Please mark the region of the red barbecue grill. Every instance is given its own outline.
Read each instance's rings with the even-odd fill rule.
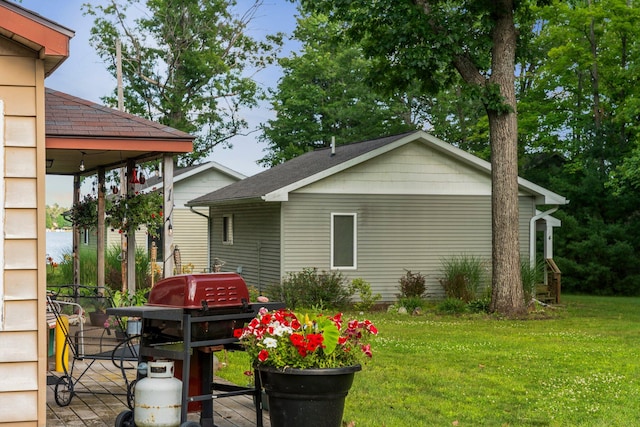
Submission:
[[[270,310],[284,307],[283,303],[250,303],[246,284],[240,275],[233,273],[206,273],[174,276],[160,281],[151,289],[147,305],[138,307],[111,308],[107,313],[120,316],[133,316],[142,318],[139,358],[139,363],[162,359],[176,360],[176,376],[181,376],[182,382],[181,423],[187,422],[188,411],[201,409],[200,426],[205,427],[214,427],[213,416],[213,399],[251,393],[255,397],[257,426],[262,426],[261,394],[256,387],[244,387],[215,383],[213,368],[213,351],[223,349],[242,349],[232,332],[252,319],[262,306]],[[116,420],[116,426],[134,427],[133,407],[132,411],[122,412]]]

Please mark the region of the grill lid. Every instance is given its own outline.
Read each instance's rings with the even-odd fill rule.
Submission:
[[[249,302],[249,295],[247,286],[243,278],[238,273],[206,273],[202,274],[187,274],[170,277],[159,281],[152,289],[146,305],[176,307],[195,310],[200,309],[206,310],[220,308],[239,308],[246,307]]]

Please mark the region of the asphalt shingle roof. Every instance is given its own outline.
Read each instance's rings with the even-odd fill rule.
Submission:
[[[47,88],[45,94],[45,102],[46,132],[48,137],[118,138],[156,139],[171,140],[171,139],[192,140],[193,136],[167,126],[85,100],[74,96]]]
[[[267,194],[324,171],[405,137],[413,132],[338,146],[333,156],[330,148],[319,149],[302,155],[262,172],[190,201],[187,205],[198,206],[211,204],[216,202],[259,198]]]

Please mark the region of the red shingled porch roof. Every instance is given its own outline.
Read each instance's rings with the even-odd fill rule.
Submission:
[[[167,153],[175,154],[190,152],[192,148],[193,136],[186,133],[155,122],[109,108],[80,98],[47,88],[45,95],[46,137],[47,162],[52,164],[47,169],[48,174],[74,175],[78,173],[80,162],[84,162],[86,173],[93,172],[99,165],[108,168],[120,165],[128,159],[134,159],[138,162],[149,160]]]

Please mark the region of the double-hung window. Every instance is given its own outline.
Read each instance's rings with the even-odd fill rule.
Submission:
[[[357,213],[331,213],[331,269],[356,269],[357,265]]]

